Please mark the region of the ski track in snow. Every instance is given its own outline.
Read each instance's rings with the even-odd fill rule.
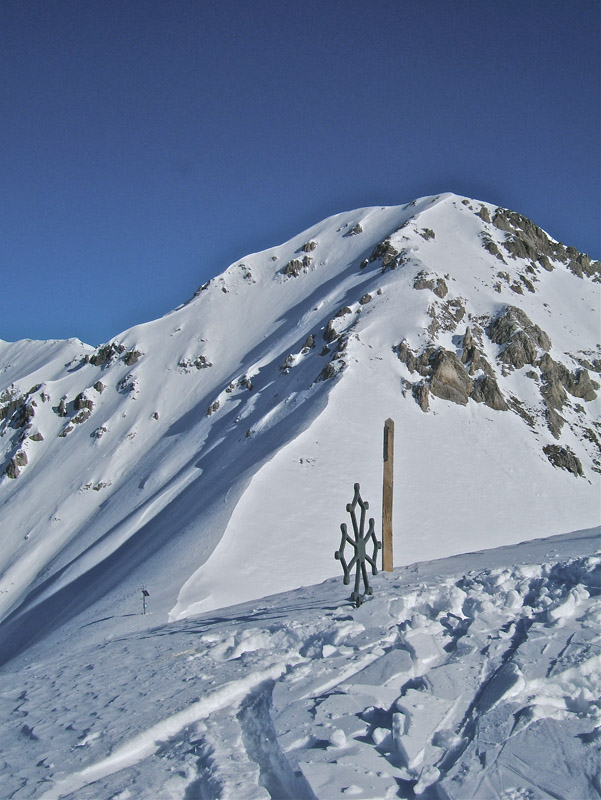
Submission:
[[[358,610],[349,604],[341,579],[144,631],[117,627],[123,620],[97,620],[96,642],[74,652],[49,654],[36,662],[26,655],[4,666],[0,674],[0,796],[9,800],[108,800],[161,799],[306,800],[420,798],[427,800],[519,800],[599,798],[601,791],[601,572],[600,529],[402,568],[373,578],[375,593]]]

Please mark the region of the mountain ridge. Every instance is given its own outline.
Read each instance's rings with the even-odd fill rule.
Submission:
[[[289,544],[277,535],[292,504],[307,504],[308,548],[321,556],[317,567],[305,553],[296,585],[335,574],[324,555],[332,549],[316,531],[335,529],[341,512],[319,497],[321,491],[344,509],[344,489],[359,477],[371,497],[378,497],[381,424],[387,416],[402,417],[398,432],[407,443],[405,473],[415,497],[397,504],[395,525],[406,515],[423,548],[411,544],[400,558],[420,558],[424,547],[459,552],[461,521],[471,529],[466,541],[476,541],[478,526],[456,502],[457,493],[471,491],[471,504],[495,530],[503,517],[514,521],[513,540],[598,524],[597,488],[600,450],[596,375],[601,371],[601,350],[595,337],[601,265],[552,239],[520,214],[448,193],[400,206],[359,209],[330,217],[276,247],[243,258],[203,286],[187,302],[157,320],[130,329],[95,349],[71,339],[64,343],[0,343],[5,384],[0,385],[3,475],[0,485],[7,543],[0,606],[12,631],[52,596],[71,605],[75,588],[94,575],[83,610],[91,603],[123,604],[127,591],[151,578],[155,605],[172,620],[240,598],[242,587],[264,588],[261,560],[268,564],[271,591],[290,589]],[[523,490],[529,473],[512,463],[521,458],[535,477],[513,512],[507,510],[508,482]],[[482,485],[476,460],[496,477],[500,499]],[[431,481],[440,497],[427,522],[419,512],[432,493]],[[435,544],[431,532],[449,521],[448,540]],[[568,505],[562,513],[540,493],[555,494]],[[463,481],[457,476],[453,461],[468,468]],[[240,580],[221,580],[229,565]],[[577,300],[577,312],[565,300]]]

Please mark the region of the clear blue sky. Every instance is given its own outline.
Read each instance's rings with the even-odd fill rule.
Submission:
[[[134,324],[156,318],[188,298],[200,284],[246,254],[278,243],[328,215],[360,206],[400,204],[427,194],[452,191],[512,208],[531,218],[555,237],[599,258],[600,179],[599,0],[204,0],[4,0],[0,4],[0,339],[78,337],[95,346]]]

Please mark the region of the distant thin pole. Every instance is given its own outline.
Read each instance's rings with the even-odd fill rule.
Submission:
[[[393,536],[392,521],[393,497],[394,451],[394,422],[390,417],[384,424],[384,450],[383,455],[384,459],[383,478],[382,523],[382,570],[389,572],[393,571]]]

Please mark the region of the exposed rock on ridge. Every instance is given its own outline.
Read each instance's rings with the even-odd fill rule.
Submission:
[[[583,280],[601,280],[600,265],[584,254],[552,240],[541,228],[514,211],[461,200],[462,213],[479,219],[475,238],[488,268],[495,276],[494,291],[512,290],[519,305],[505,303],[496,314],[475,309],[459,291],[440,256],[446,246],[445,234],[421,211],[373,237],[369,213],[346,221],[338,227],[338,239],[358,245],[355,268],[362,277],[355,292],[335,297],[322,318],[316,318],[302,330],[294,347],[290,341],[277,360],[278,376],[298,375],[309,363],[312,377],[307,386],[339,377],[352,362],[347,353],[351,332],[360,329],[361,315],[378,314],[386,281],[399,279],[415,290],[429,321],[414,350],[405,339],[395,349],[399,358],[418,379],[411,382],[411,394],[425,413],[441,399],[466,407],[471,399],[496,411],[517,413],[527,421],[544,419],[551,434],[558,439],[566,425],[575,432],[575,416],[585,406],[571,403],[573,398],[586,404],[596,399],[599,385],[588,372],[601,370],[601,358],[593,349],[573,356],[553,350],[550,336],[528,316],[519,297],[535,295],[546,273],[566,268]],[[128,399],[140,398],[151,388],[140,383],[137,371],[144,347],[121,336],[72,362],[69,371],[86,368],[86,382],[65,394],[42,392],[63,421],[53,438],[80,434],[78,429],[106,403],[106,386]],[[268,253],[272,280],[304,277],[287,287],[312,280],[328,262],[331,239],[317,227],[291,248]],[[35,443],[47,441],[36,420],[35,435],[31,430],[37,402],[21,391],[0,397],[0,423],[10,438],[10,449],[5,447],[4,468],[15,456],[15,448],[26,439]],[[191,302],[202,301],[218,292],[238,291],[240,276],[247,290],[261,278],[262,264],[250,257],[204,285]],[[175,362],[190,382],[221,371],[200,348],[191,344]],[[222,409],[238,393],[236,379],[227,373],[219,386],[212,385],[201,405],[211,416]],[[519,373],[528,375],[538,387],[539,406],[519,398],[507,379]],[[112,435],[113,426],[97,425],[105,419],[97,419],[95,430]],[[364,269],[372,264],[381,265],[379,282],[375,270]],[[326,346],[315,347],[319,330]],[[439,262],[430,261],[430,254],[439,253]],[[503,272],[497,272],[499,259],[504,263]],[[25,465],[14,464],[12,474]],[[123,368],[137,368],[126,374]]]
[[[477,343],[469,325],[459,341],[459,354],[431,343],[416,354],[405,340],[394,348],[398,357],[408,368],[410,373],[418,373],[423,379],[411,385],[413,397],[425,413],[430,409],[430,395],[461,405],[467,405],[469,400],[484,404],[497,411],[513,411],[533,426],[534,418],[515,397],[508,403],[499,386],[499,378],[531,366],[539,369],[527,373],[539,383],[543,420],[553,436],[558,439],[567,420],[560,413],[568,401],[568,395],[589,402],[596,400],[599,385],[583,366],[572,370],[563,363],[553,359],[549,353],[553,345],[548,334],[532,321],[522,309],[508,304],[482,329],[478,327],[478,336],[485,332],[491,344],[500,346],[495,357],[500,369],[499,375],[486,358],[482,345]],[[557,457],[551,462],[557,466]],[[572,474],[581,474],[571,468]]]

